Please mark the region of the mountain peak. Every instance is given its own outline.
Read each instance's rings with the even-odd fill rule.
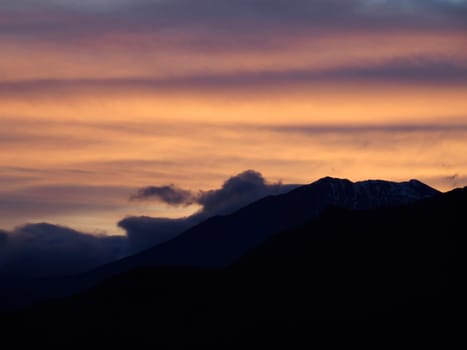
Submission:
[[[230,215],[212,218],[190,229],[173,240],[144,252],[132,260],[131,264],[212,267],[226,266],[237,259],[248,250],[256,246],[275,233],[301,225],[308,221],[316,218],[329,207],[338,207],[353,210],[363,210],[397,206],[433,196],[438,192],[430,187],[417,182],[394,182],[379,180],[370,180],[357,182],[326,176],[313,183],[296,188],[290,192],[280,195],[267,197],[251,204]]]
[[[81,286],[90,286],[100,280],[131,269],[153,266],[183,266],[207,268],[225,267],[237,260],[246,253],[277,233],[301,226],[317,218],[329,208],[341,208],[349,210],[365,210],[399,206],[438,195],[438,191],[416,180],[410,180],[406,182],[393,182],[381,180],[369,180],[356,182],[327,176],[311,184],[295,188],[289,192],[264,198],[248,205],[229,215],[213,217],[187,230],[176,238],[132,256],[102,267],[88,274],[74,287],[64,288],[65,293]]]
[[[410,188],[417,189],[420,191],[426,191],[426,194],[433,195],[439,193],[439,191],[420,181],[416,179],[411,179],[407,181],[397,182],[379,179],[371,179],[358,181],[354,182],[348,179],[344,178],[338,178],[329,176],[325,176],[308,185],[308,186],[319,185],[335,185],[363,187],[367,186],[378,187],[376,186],[391,187],[398,190],[410,187]]]
[[[350,180],[346,179],[333,177],[329,176],[324,176],[326,177],[323,177],[314,182],[315,183],[352,183]]]
[[[343,179],[326,176],[302,188],[295,189],[298,192],[303,192],[302,195],[311,198],[320,203],[335,206],[344,207],[349,209],[360,210],[389,206],[395,206],[430,197],[440,193],[440,192],[416,179],[402,182],[396,182],[376,179],[372,179],[354,182],[347,179]]]

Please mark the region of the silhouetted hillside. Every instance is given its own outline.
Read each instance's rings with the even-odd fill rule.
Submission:
[[[209,268],[214,267],[225,267],[234,262],[251,249],[257,246],[276,233],[296,227],[318,216],[329,206],[361,210],[399,205],[440,194],[436,190],[416,180],[398,183],[378,180],[363,181],[354,183],[348,180],[326,177],[306,186],[302,186],[285,194],[266,197],[239,210],[230,215],[213,217],[190,229],[174,239],[138,254],[104,266],[85,274],[62,279],[52,279],[26,284],[24,288],[8,289],[1,294],[0,309],[6,305],[12,308],[34,301],[72,294],[90,287],[102,280],[117,274],[137,268],[152,266],[180,266]]]
[[[402,207],[365,211],[353,211],[335,208],[327,210],[321,217],[293,230],[277,235],[230,267],[219,270],[160,268],[137,270],[116,277],[77,297],[40,305],[5,318],[1,329],[17,343],[46,344],[65,346],[97,345],[138,347],[144,344],[172,348],[199,345],[226,348],[252,347],[263,348],[269,347],[335,349],[352,347],[372,349],[465,348],[466,304],[467,289],[464,282],[467,265],[467,232],[465,221],[467,210],[467,187]]]
[[[277,232],[293,228],[319,216],[327,207],[334,206],[342,208],[362,210],[400,205],[437,195],[438,191],[416,180],[398,183],[378,180],[358,182],[354,183],[348,180],[326,177],[308,185],[300,187],[284,194],[266,197],[243,208],[230,215],[214,217],[188,230],[177,238],[139,254],[124,259],[107,267],[109,271],[124,271],[130,268],[152,266],[224,267],[234,262],[247,252]]]
[[[213,217],[190,229],[175,239],[135,255],[107,265],[89,274],[88,277],[96,280],[136,268],[151,266],[179,266],[208,268],[229,266],[251,249],[257,246],[276,233],[299,226],[317,217],[329,206],[361,210],[395,206],[431,197],[440,193],[434,189],[416,180],[398,183],[386,181],[364,181],[354,183],[348,180],[326,177],[308,185],[300,187],[284,194],[266,197],[247,206],[230,215]]]

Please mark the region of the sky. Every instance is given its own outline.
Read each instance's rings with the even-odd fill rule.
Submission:
[[[25,240],[33,232],[60,232],[81,242],[83,232],[100,236],[85,239],[105,239],[114,235],[130,238],[148,235],[148,226],[164,238],[166,225],[177,224],[177,231],[213,212],[205,193],[222,193],[213,203],[232,209],[261,196],[286,190],[290,184],[305,184],[327,175],[355,180],[382,179],[401,181],[416,178],[443,191],[467,185],[467,1],[456,0],[73,0],[1,0],[0,9],[0,213],[0,249],[3,235]],[[254,195],[229,200],[239,183]]]

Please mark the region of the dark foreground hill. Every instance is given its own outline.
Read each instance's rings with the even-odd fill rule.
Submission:
[[[108,280],[82,295],[33,307],[18,313],[5,315],[1,324],[3,345],[13,341],[16,347],[25,345],[71,347],[81,348],[93,346],[140,348],[147,344],[159,348],[191,348],[196,345],[217,348],[305,348],[328,349],[356,348],[375,349],[404,349],[427,348],[465,349],[467,345],[465,337],[467,296],[465,281],[467,265],[467,232],[465,219],[467,211],[467,187],[402,207],[367,211],[353,211],[341,209],[329,209],[318,219],[307,223],[301,227],[275,236],[230,267],[216,270],[173,268],[156,268],[131,271]]]

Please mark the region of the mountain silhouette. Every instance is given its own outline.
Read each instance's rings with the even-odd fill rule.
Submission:
[[[87,273],[67,278],[43,280],[28,284],[24,287],[3,292],[3,304],[11,309],[37,300],[68,295],[90,287],[104,279],[120,273],[141,267],[156,266],[170,266],[212,268],[226,267],[276,233],[296,227],[319,216],[327,207],[334,207],[361,210],[395,206],[434,196],[440,192],[416,180],[401,183],[378,180],[355,182],[343,179],[325,177],[313,183],[295,189],[287,193],[263,198],[229,215],[213,217],[193,227],[174,239],[138,254],[103,266]]]
[[[243,208],[230,215],[213,217],[194,227],[172,240],[138,254],[109,265],[101,271],[122,271],[137,267],[154,265],[204,267],[223,267],[232,263],[275,233],[295,227],[317,217],[328,207],[337,207],[356,210],[362,210],[396,206],[431,197],[440,192],[416,180],[400,183],[377,180],[364,181],[354,183],[348,180],[326,177],[311,184],[300,187],[284,194],[266,197]]]
[[[467,266],[467,242],[465,218],[467,211],[467,187],[397,207],[357,210],[329,207],[317,218],[308,221],[299,227],[275,235],[228,267],[217,269],[158,267],[138,269],[113,277],[90,290],[74,297],[38,305],[20,312],[6,315],[1,324],[5,342],[13,339],[16,345],[40,344],[64,346],[84,346],[88,344],[131,347],[147,345],[178,349],[200,345],[206,348],[272,347],[333,349],[347,347],[369,349],[382,348],[389,349],[438,348],[463,349],[467,344],[464,336],[466,324],[467,288],[464,277]]]

